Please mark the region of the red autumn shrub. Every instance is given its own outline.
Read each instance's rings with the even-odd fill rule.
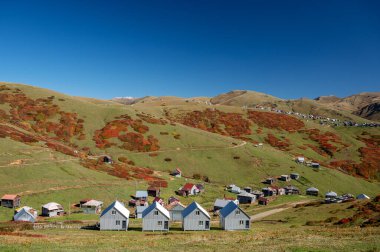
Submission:
[[[272,134],[269,133],[267,136],[266,141],[268,143],[272,146],[281,150],[289,150],[290,143],[289,145],[289,139],[281,140],[277,138]]]
[[[247,119],[243,118],[243,115],[236,113],[228,113],[224,112],[214,109],[207,109],[203,111],[193,111],[177,117],[176,120],[181,123],[188,126],[223,135],[227,136],[238,137],[251,134],[250,123]]]
[[[294,132],[299,130],[305,126],[303,122],[300,120],[292,116],[281,114],[269,112],[255,111],[251,110],[247,112],[248,114],[248,118],[252,121],[260,126],[273,129],[277,129],[284,130],[290,132]]]

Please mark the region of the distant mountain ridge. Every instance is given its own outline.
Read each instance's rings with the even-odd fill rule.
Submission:
[[[329,117],[340,117],[346,120],[355,120],[357,116],[369,120],[380,121],[380,92],[365,92],[342,98],[333,95],[325,96],[321,96],[314,99],[302,98],[291,100],[287,100],[283,99],[263,93],[246,90],[234,90],[229,92],[218,95],[214,97],[203,97],[185,98],[170,96],[154,97],[156,96],[146,96],[141,98],[121,97],[111,99],[113,101],[127,105],[130,105],[139,103],[167,105],[176,105],[190,103],[200,103],[214,105],[220,105],[242,107],[254,107],[259,106],[272,107],[286,111],[291,111],[308,114],[314,114],[323,115]]]

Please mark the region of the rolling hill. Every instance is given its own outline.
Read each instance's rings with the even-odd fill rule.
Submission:
[[[116,199],[127,202],[137,189],[144,190],[150,185],[162,187],[161,196],[166,199],[173,195],[175,190],[188,182],[205,184],[206,192],[196,197],[196,201],[211,210],[216,198],[237,196],[224,190],[227,183],[259,189],[266,186],[261,182],[268,177],[276,177],[294,172],[300,174],[300,179],[289,182],[276,181],[276,186],[294,185],[303,192],[310,186],[318,187],[322,195],[331,190],[339,193],[366,194],[372,197],[379,193],[380,135],[379,128],[322,125],[316,120],[241,106],[240,99],[244,102],[254,97],[262,103],[267,97],[253,92],[237,92],[214,99],[205,98],[145,97],[131,103],[70,96],[32,86],[0,82],[0,177],[1,181],[0,194],[21,194],[22,204],[38,209],[45,203],[52,201],[61,203],[68,214],[62,217],[42,220],[43,222],[84,223],[96,223],[98,216],[79,213],[75,205],[80,199],[87,198],[99,199],[107,205]],[[13,228],[21,228],[8,222],[13,215],[13,209],[0,207],[0,233],[8,235],[3,238],[0,247],[21,246],[25,240],[35,237],[46,237],[30,241],[30,248],[47,250],[63,246],[70,248],[83,247],[83,239],[88,241],[94,238],[94,232],[90,230],[46,230],[8,231]],[[285,109],[296,108],[306,112],[316,112],[328,115],[332,113],[345,117],[355,116],[348,113],[326,108],[311,100],[286,101],[267,96],[271,103]],[[293,230],[291,234],[310,229],[302,227],[306,217],[299,220],[293,219],[299,209],[290,209],[277,215],[282,220],[275,226],[281,230]],[[269,207],[280,208],[284,205],[313,200],[310,196],[301,195],[279,196]],[[309,215],[324,209],[320,219],[311,217],[309,221],[320,221],[341,206],[326,206],[318,209],[308,208],[304,211]],[[304,155],[308,160],[321,163],[320,169],[313,169],[295,162],[294,157]],[[258,229],[263,234],[272,234],[265,223],[254,224],[255,231],[245,233],[247,238]],[[249,214],[265,211],[266,207],[254,206],[243,206]],[[168,173],[177,167],[181,168],[184,176],[180,178],[172,178]],[[118,247],[125,236],[113,232],[114,245]],[[228,234],[228,239],[235,242],[241,238],[240,233]],[[145,234],[132,230],[133,238],[146,239]],[[194,197],[180,197],[181,203],[190,204]],[[142,223],[135,219],[130,226],[136,231]],[[341,217],[351,216],[354,210],[342,210]],[[113,163],[104,163],[105,154],[113,159]],[[70,242],[56,244],[58,236]],[[159,235],[160,248],[168,248]],[[349,241],[343,246],[350,248],[357,245]],[[104,239],[104,233],[96,233],[96,239]],[[192,234],[188,239],[199,239],[199,234]],[[221,246],[219,242],[212,242],[213,248]],[[376,243],[372,233],[370,247]],[[172,236],[183,235],[173,230]],[[94,239],[91,244],[101,245]],[[244,242],[245,246],[250,246],[251,242]],[[140,249],[135,243],[132,248]],[[275,246],[284,246],[281,242]],[[211,235],[219,230],[212,230]],[[15,236],[23,236],[9,240]],[[82,245],[74,245],[80,241]]]
[[[130,105],[125,105],[117,102],[70,96],[31,86],[7,83],[0,83],[0,120],[1,178],[4,182],[0,189],[0,193],[17,193],[23,195],[24,203],[37,207],[47,201],[59,201],[66,205],[83,197],[99,198],[107,203],[116,198],[127,199],[134,190],[151,185],[157,185],[167,188],[164,194],[168,197],[188,179],[195,178],[195,183],[208,179],[210,194],[199,201],[209,207],[215,198],[225,194],[223,185],[233,183],[243,186],[251,186],[258,189],[264,186],[261,182],[267,177],[296,172],[301,175],[301,180],[292,182],[302,190],[315,185],[323,192],[333,190],[339,193],[365,193],[374,197],[379,191],[379,128],[338,127],[324,126],[312,120],[302,120],[293,116],[221,104],[213,105],[204,98],[192,99],[172,98],[146,98]],[[323,166],[318,170],[294,163],[294,157],[298,155],[305,155],[309,160],[318,162]],[[177,180],[171,179],[168,172],[180,166],[186,178]],[[110,155],[114,161],[113,165],[102,163],[102,155]],[[1,208],[0,219],[5,220],[9,212]],[[263,147],[256,147],[256,143],[264,143]],[[278,182],[281,186],[287,183]]]

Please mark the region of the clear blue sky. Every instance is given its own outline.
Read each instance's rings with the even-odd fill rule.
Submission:
[[[24,83],[48,88],[73,95],[103,98],[119,96],[171,95],[187,97],[192,96],[210,96],[236,89],[256,90],[284,98],[313,97],[332,94],[344,96],[364,91],[380,91],[380,1],[350,0],[333,1],[329,0],[229,1],[185,0],[103,1],[58,1],[0,0],[0,81]]]

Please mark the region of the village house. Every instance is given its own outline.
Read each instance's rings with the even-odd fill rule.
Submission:
[[[236,198],[236,200],[230,199],[216,199],[214,203],[213,209],[214,211],[215,212],[225,207],[228,203],[232,201],[233,202],[236,204],[240,203],[239,202]]]
[[[301,157],[296,157],[296,162],[302,164],[305,162],[305,158],[300,156]]]
[[[196,186],[199,191],[199,193],[203,193],[205,190],[205,188],[203,184],[196,184]]]
[[[312,168],[316,168],[316,169],[320,168],[320,164],[315,162],[312,162],[311,165]]]
[[[183,187],[178,190],[177,193],[178,194],[182,196],[197,195],[199,192],[199,190],[196,185],[195,185],[191,183],[186,183]]]
[[[288,175],[281,175],[279,179],[282,181],[289,182],[291,179],[292,178]]]
[[[62,206],[62,205],[59,204],[54,202],[50,202],[42,206],[42,216],[51,217],[60,216],[64,214],[64,210]]]
[[[81,204],[81,210],[86,214],[97,214],[101,213],[103,204],[103,202],[92,199],[83,204]]]
[[[332,191],[328,192],[325,195],[325,203],[339,203],[343,200],[342,199],[338,199],[338,197],[337,193],[336,193]]]
[[[169,226],[170,214],[168,210],[163,207],[163,206],[156,202],[152,203],[147,209],[145,209],[142,215],[143,223],[142,231],[167,231],[169,230]]]
[[[108,164],[112,164],[113,162],[112,158],[110,156],[104,155],[106,156],[102,156],[101,158],[103,162]]]
[[[239,194],[241,192],[241,188],[235,185],[230,185],[228,189],[229,192]]]
[[[274,178],[268,178],[263,182],[266,184],[270,185],[274,184],[275,180]]]
[[[93,199],[90,198],[86,198],[79,201],[79,207],[83,207],[81,206],[91,200]]]
[[[130,212],[121,202],[117,201],[115,201],[105,209],[102,213],[100,217],[100,230],[108,230],[127,231],[129,223]]]
[[[160,188],[155,187],[151,186],[147,189],[148,196],[155,197],[159,197],[160,195]]]
[[[148,197],[148,192],[146,191],[136,191],[135,199],[141,201],[146,201]]]
[[[265,187],[267,188],[262,188],[262,191],[264,195],[264,197],[268,197],[277,195],[277,191],[274,189],[270,187]]]
[[[170,215],[170,219],[173,221],[182,221],[182,213],[186,207],[181,203],[179,201],[175,201],[167,206],[167,210],[168,210]]]
[[[142,218],[142,214],[145,210],[146,209],[147,209],[149,205],[144,205],[146,206],[136,206],[135,211],[135,218],[141,219]]]
[[[201,206],[197,203],[193,202],[187,208],[186,207],[182,213],[182,227],[184,231],[188,230],[192,230],[196,231],[201,230],[210,230],[210,222],[211,218],[207,211]]]
[[[300,177],[301,176],[297,173],[291,173],[290,176],[291,179],[298,180]]]
[[[175,177],[181,177],[182,175],[182,171],[178,168],[177,168],[173,171],[172,171],[170,175],[171,175]]]
[[[19,207],[21,203],[21,197],[20,195],[6,194],[1,198],[1,206],[11,208]]]
[[[269,199],[264,197],[260,197],[258,200],[258,204],[261,205],[267,205],[269,203]]]
[[[330,191],[325,194],[325,198],[334,198],[338,197],[337,193],[332,191]]]
[[[361,200],[368,200],[371,198],[365,194],[359,194],[356,198],[356,199]]]
[[[296,195],[300,194],[300,192],[298,188],[292,185],[289,185],[284,188],[285,190],[285,194],[288,195]]]
[[[245,191],[242,191],[241,193],[237,195],[237,200],[238,200],[240,204],[251,204],[255,202],[256,198],[256,196],[252,194]]]
[[[271,186],[273,187],[268,187],[273,190],[274,190],[276,195],[285,195],[286,193],[285,189],[281,187],[275,186]]]
[[[250,187],[244,187],[243,190],[248,193],[252,193],[252,188]]]
[[[318,196],[319,192],[319,191],[318,189],[314,187],[311,187],[306,190],[306,195],[314,196]]]
[[[28,206],[25,206],[16,210],[13,219],[14,221],[33,222],[33,224],[36,220],[38,215],[36,210]]]
[[[264,193],[263,192],[258,190],[255,190],[251,193],[256,196],[256,200],[257,199],[261,197],[264,197]]]
[[[229,202],[224,208],[220,210],[220,227],[224,230],[246,230],[250,229],[250,216],[245,213],[240,207],[233,202]]]

